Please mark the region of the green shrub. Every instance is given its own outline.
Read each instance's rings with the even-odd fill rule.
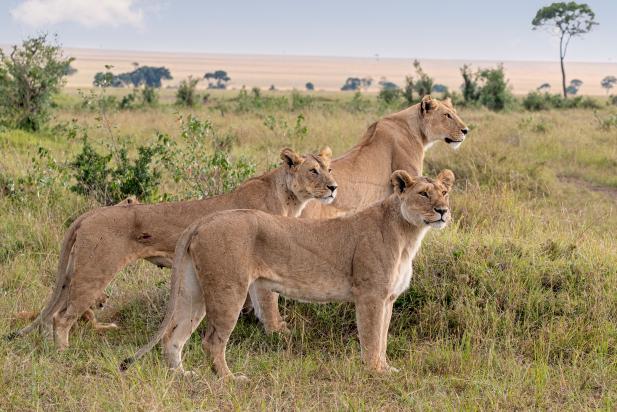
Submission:
[[[176,104],[183,106],[193,107],[198,101],[199,97],[196,91],[196,87],[199,81],[199,79],[189,76],[187,80],[182,80],[179,85],[176,95]]]
[[[106,205],[112,205],[130,196],[134,196],[143,201],[153,200],[157,193],[161,178],[161,172],[155,165],[169,155],[169,142],[167,136],[159,135],[157,141],[149,145],[137,147],[137,156],[133,161],[129,158],[127,146],[123,145],[116,147],[109,147],[107,152],[103,154],[99,153],[90,143],[87,137],[83,138],[81,151],[77,155],[69,164],[76,182],[71,188],[73,192],[96,199],[100,203]]]
[[[377,99],[387,105],[390,105],[394,103],[399,102],[403,94],[401,90],[397,88],[396,89],[388,88],[383,88],[379,93]]]
[[[499,111],[506,109],[513,101],[513,97],[509,90],[503,67],[503,65],[498,65],[497,68],[480,70],[478,76],[480,80],[481,86],[479,90],[479,102],[490,110]]]
[[[523,99],[522,103],[525,109],[531,111],[536,111],[551,109],[550,100],[546,98],[548,96],[548,93],[540,93],[536,91],[532,91]]]
[[[60,45],[49,43],[46,34],[26,39],[21,46],[13,46],[10,53],[6,53],[0,48],[0,123],[9,126],[34,131],[41,129],[49,119],[49,109],[52,103],[52,97],[57,94],[73,59],[64,57]]]
[[[231,156],[230,149],[236,139],[234,135],[228,134],[219,134],[210,121],[203,121],[194,116],[190,115],[181,121],[181,137],[185,143],[167,161],[167,166],[170,171],[175,182],[184,184],[184,192],[181,197],[200,198],[217,195],[231,191],[255,172],[256,168],[255,164],[243,157],[236,159]]]

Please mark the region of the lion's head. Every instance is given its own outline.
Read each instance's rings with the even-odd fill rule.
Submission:
[[[302,156],[288,148],[282,150],[281,157],[287,170],[286,180],[288,189],[299,199],[303,201],[309,200],[315,198],[326,204],[332,203],[336,196],[337,184],[331,174],[330,163],[332,153],[330,147],[324,147],[318,155],[309,154]]]
[[[434,142],[442,140],[454,148],[457,149],[464,140],[469,130],[463,121],[457,114],[449,98],[441,101],[432,98],[428,94],[422,98],[420,105],[420,118],[422,122],[422,130],[430,142]]]
[[[406,171],[398,170],[392,174],[391,179],[394,189],[401,201],[401,213],[404,219],[413,224],[418,225],[426,225],[437,228],[443,228],[450,219],[450,213],[448,193],[451,189],[455,179],[453,172],[445,168],[435,179],[424,177],[412,177]]]

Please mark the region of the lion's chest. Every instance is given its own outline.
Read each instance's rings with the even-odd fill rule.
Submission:
[[[410,284],[413,272],[412,267],[412,257],[408,250],[403,251],[399,260],[397,269],[394,274],[394,279],[391,288],[391,292],[394,297],[397,297],[407,290]]]

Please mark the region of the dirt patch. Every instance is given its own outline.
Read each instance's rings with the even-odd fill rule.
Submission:
[[[617,200],[617,187],[599,185],[585,180],[579,177],[567,176],[558,176],[559,180],[563,182],[575,185],[586,189],[592,191],[607,194],[615,200]]]

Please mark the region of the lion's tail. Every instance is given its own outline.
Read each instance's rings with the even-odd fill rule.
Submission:
[[[192,225],[184,231],[176,245],[172,271],[170,296],[165,317],[162,322],[157,332],[146,345],[142,346],[134,355],[123,360],[120,365],[120,371],[126,371],[131,365],[142,357],[147,353],[163,338],[169,327],[174,315],[176,303],[180,290],[182,279],[186,272],[193,269],[193,263],[189,253],[188,249],[195,233],[195,226]]]
[[[82,221],[87,215],[83,215],[74,221],[66,233],[62,243],[57,272],[56,283],[52,295],[44,308],[29,325],[17,331],[11,333],[4,338],[11,340],[21,336],[25,336],[36,328],[45,319],[56,311],[60,296],[65,289],[68,272],[68,268],[71,252],[76,239],[77,232]]]

